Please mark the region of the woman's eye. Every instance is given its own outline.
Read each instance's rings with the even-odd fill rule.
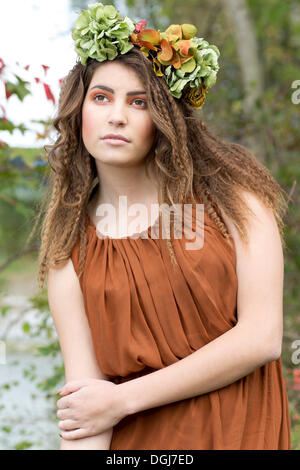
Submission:
[[[96,99],[98,100],[95,99],[99,97],[102,98],[108,98],[104,95],[102,94],[98,94],[94,96],[93,99],[94,100],[102,102],[105,100],[103,99],[98,99],[100,100]],[[144,105],[141,107],[145,107],[147,106],[147,102],[145,100],[141,99],[136,99],[132,101],[132,103],[137,102],[142,102]]]
[[[132,102],[138,101],[144,103],[144,106],[145,108],[147,104],[145,100],[141,99],[136,99]]]
[[[106,96],[101,94],[98,94],[94,96],[94,99],[98,97],[102,97],[106,98]],[[104,100],[99,100],[102,101]],[[97,99],[96,101],[98,101]]]

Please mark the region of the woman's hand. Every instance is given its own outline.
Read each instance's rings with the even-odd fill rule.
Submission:
[[[62,387],[59,394],[64,396],[57,401],[57,416],[60,420],[58,425],[61,430],[61,437],[64,439],[77,439],[100,434],[116,425],[122,419],[127,415],[124,404],[120,395],[118,385],[106,380],[90,378],[88,379],[71,381]]]

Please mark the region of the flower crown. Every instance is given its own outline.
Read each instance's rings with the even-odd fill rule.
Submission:
[[[86,65],[88,57],[96,59],[100,62],[115,59],[118,53],[125,54],[135,46],[139,47],[141,52],[153,62],[153,68],[156,75],[164,78],[173,97],[181,99],[193,108],[200,109],[204,104],[208,88],[214,85],[216,81],[216,76],[219,69],[218,60],[220,52],[216,45],[210,45],[205,39],[196,37],[197,28],[191,24],[172,24],[163,32],[152,29],[144,29],[148,21],[142,20],[136,23],[126,16],[120,18],[119,11],[112,5],[104,5],[100,2],[88,5],[88,9],[81,12],[72,31],[72,37],[75,42],[75,50],[80,59],[82,65]]]

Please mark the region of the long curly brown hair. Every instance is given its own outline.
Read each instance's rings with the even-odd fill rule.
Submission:
[[[219,208],[233,221],[243,241],[247,244],[248,239],[246,227],[248,214],[252,212],[241,196],[240,190],[244,189],[256,195],[267,207],[272,208],[280,233],[282,243],[285,248],[283,217],[287,208],[286,193],[275,180],[268,169],[256,159],[250,150],[237,143],[227,142],[218,137],[193,114],[193,110],[188,105],[172,96],[163,77],[158,77],[154,72],[152,62],[140,52],[139,48],[135,47],[128,52],[114,59],[132,68],[144,84],[147,95],[148,107],[156,128],[155,144],[156,154],[151,160],[147,157],[145,163],[147,168],[151,163],[156,171],[161,191],[161,203],[172,204],[181,204],[190,198],[195,201],[195,196],[204,203],[207,213],[217,226],[227,241],[230,235]],[[83,102],[94,72],[102,63],[90,58],[85,67],[78,61],[64,79],[60,93],[57,116],[53,121],[53,126],[58,132],[58,137],[55,143],[44,147],[48,154],[48,160],[50,167],[47,187],[29,240],[33,235],[41,215],[45,210],[45,215],[41,228],[41,243],[38,262],[38,287],[42,290],[48,269],[65,263],[70,257],[73,248],[79,236],[79,251],[80,277],[83,273],[86,251],[86,231],[85,227],[88,204],[99,184],[95,161],[85,148],[82,138],[82,119],[81,114]],[[171,258],[177,264],[171,240],[166,239]]]

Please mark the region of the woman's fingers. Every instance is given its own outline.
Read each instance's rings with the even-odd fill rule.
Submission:
[[[76,420],[76,417],[75,417],[71,408],[67,408],[69,409],[65,409],[57,410],[56,414],[57,418],[63,420],[68,419],[72,419]]]
[[[75,429],[77,430],[69,431],[61,431],[60,436],[64,439],[68,440],[68,439],[72,440],[73,439],[78,439],[82,438],[87,437],[89,436],[85,430],[83,429]]]
[[[67,397],[60,398],[56,403],[56,405],[58,409],[62,409],[69,408],[71,405],[71,401],[70,397],[66,396]]]
[[[59,421],[58,426],[61,430],[65,430],[66,431],[78,429],[78,422],[74,420],[69,419],[65,419],[61,421]]]

